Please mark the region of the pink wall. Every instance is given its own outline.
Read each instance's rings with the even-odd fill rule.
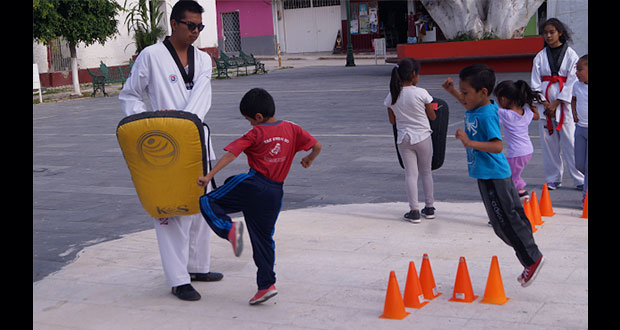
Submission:
[[[270,36],[274,35],[273,26],[273,20],[271,0],[216,0],[217,23],[218,39],[223,38],[222,33],[222,24],[221,13],[239,11],[240,31],[241,38],[261,36]]]

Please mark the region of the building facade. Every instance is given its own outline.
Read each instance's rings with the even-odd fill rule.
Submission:
[[[103,45],[96,43],[87,47],[82,44],[77,45],[77,54],[80,83],[90,82],[91,80],[86,68],[94,69],[99,67],[101,61],[110,67],[126,66],[135,54],[136,50],[132,35],[128,32],[125,23],[126,13],[121,12],[117,19],[119,23],[118,30],[119,34]],[[47,46],[33,41],[33,62],[38,65],[42,87],[48,87],[64,86],[72,84],[69,49],[65,42],[58,40]],[[198,48],[213,54],[217,53],[218,46],[217,39],[215,0],[196,0],[204,9],[202,16],[205,27],[194,44]],[[169,19],[172,8],[178,0],[158,0],[159,5],[164,14],[161,23],[167,30],[167,35],[171,34]],[[127,0],[128,8],[139,1],[138,0]],[[125,0],[115,0],[120,6],[124,4]]]

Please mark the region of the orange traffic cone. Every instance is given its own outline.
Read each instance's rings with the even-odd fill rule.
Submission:
[[[497,256],[493,256],[483,298],[480,302],[483,303],[503,305],[510,299],[506,297],[505,293],[502,280]]]
[[[433,299],[442,294],[443,293],[437,292],[434,278],[431,267],[429,259],[428,254],[424,253],[419,278],[423,293],[425,299],[429,300]]]
[[[585,196],[583,208],[582,215],[580,218],[588,218],[588,191],[586,191],[586,195]]]
[[[459,262],[459,264],[452,297],[449,301],[463,302],[472,303],[478,296],[473,295],[473,290],[470,279],[466,264],[465,258],[461,256]]]
[[[390,273],[386,295],[383,314],[378,318],[396,319],[401,320],[411,313],[406,312],[403,300],[400,291],[396,277],[395,272],[391,271]]]
[[[537,197],[535,191],[532,191],[530,199],[531,207],[532,214],[535,225],[540,225],[544,224],[544,221],[542,221],[541,213],[540,212],[540,208]]]
[[[523,206],[525,214],[528,219],[530,223],[532,228],[532,232],[534,233],[538,230],[532,220],[533,219],[531,209],[530,199],[524,201]]]
[[[555,214],[553,211],[552,204],[550,200],[547,184],[543,184],[543,187],[541,195],[540,204],[540,212],[541,216],[550,217],[554,215]]]
[[[423,296],[421,285],[415,267],[414,262],[410,260],[409,267],[407,277],[406,285],[404,295],[404,303],[405,307],[416,308],[421,308],[429,302],[427,301],[422,302]]]

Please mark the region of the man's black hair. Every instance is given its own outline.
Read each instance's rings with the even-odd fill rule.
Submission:
[[[275,116],[275,103],[271,95],[265,90],[261,88],[253,88],[245,94],[241,100],[240,105],[240,113],[251,118],[255,118],[256,113],[261,113],[264,118],[269,118]]]
[[[473,64],[462,69],[459,74],[460,81],[465,81],[471,85],[474,90],[479,91],[483,88],[486,88],[489,96],[490,96],[494,88],[495,83],[496,79],[494,70],[484,64]]]
[[[170,16],[170,20],[174,20],[176,21],[185,19],[185,12],[188,11],[201,14],[205,11],[196,1],[190,0],[180,0],[173,6],[172,11]]]

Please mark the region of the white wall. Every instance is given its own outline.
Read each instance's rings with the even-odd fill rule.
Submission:
[[[569,44],[577,53],[580,57],[588,53],[588,0],[547,0],[547,18],[557,18],[565,24],[571,31],[572,44]]]

